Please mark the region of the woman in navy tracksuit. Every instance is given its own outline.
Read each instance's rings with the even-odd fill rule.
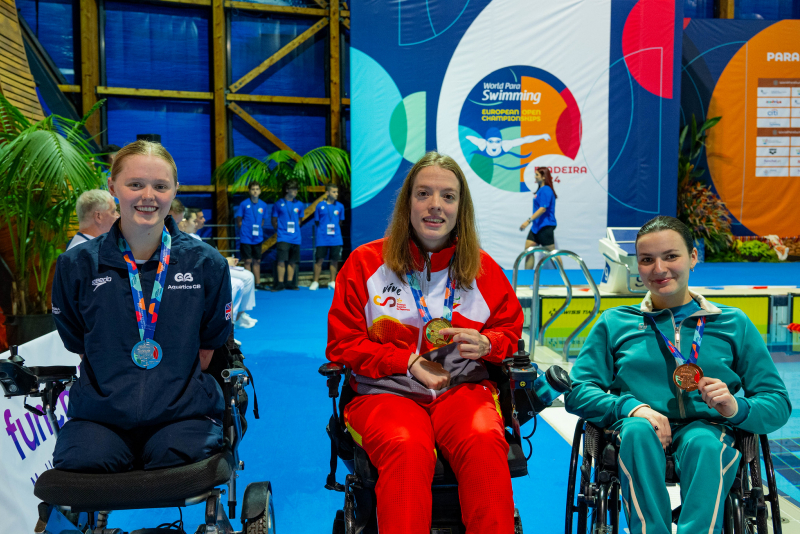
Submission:
[[[227,262],[215,249],[180,232],[168,211],[177,191],[177,170],[171,156],[160,144],[138,141],[120,149],[112,168],[108,189],[120,202],[120,218],[108,233],[59,256],[52,291],[54,321],[66,348],[82,356],[80,379],[70,388],[68,418],[53,451],[55,468],[98,473],[122,472],[136,468],[153,469],[195,462],[213,455],[223,444],[221,418],[224,406],[221,390],[215,380],[202,372],[208,365],[215,349],[223,345],[231,330],[231,284]]]

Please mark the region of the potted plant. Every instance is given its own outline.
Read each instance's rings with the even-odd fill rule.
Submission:
[[[706,253],[713,256],[729,248],[734,241],[731,229],[731,219],[727,208],[724,203],[713,190],[699,179],[706,170],[695,165],[705,145],[707,130],[714,126],[720,121],[721,117],[709,118],[698,130],[695,118],[693,115],[691,123],[684,126],[680,134],[679,145],[678,218],[690,228],[696,240],[701,242],[699,248],[704,248]]]
[[[101,172],[93,163],[94,155],[83,133],[85,121],[102,105],[103,101],[94,106],[81,121],[76,122],[53,114],[34,124],[25,118],[19,110],[0,94],[0,215],[0,229],[8,233],[13,259],[12,307],[6,323],[9,344],[20,344],[55,328],[49,312],[48,283],[56,260],[67,242],[67,233],[74,219],[74,210],[78,196],[84,191],[99,187],[103,182]]]
[[[323,146],[310,151],[301,157],[291,150],[279,150],[269,155],[262,160],[248,156],[236,156],[226,161],[215,170],[212,180],[216,183],[224,183],[233,185],[234,191],[245,188],[252,182],[260,183],[264,195],[279,196],[284,183],[290,179],[297,180],[301,192],[305,193],[308,187],[335,181],[341,185],[349,185],[350,169],[349,157],[346,151],[335,147]]]

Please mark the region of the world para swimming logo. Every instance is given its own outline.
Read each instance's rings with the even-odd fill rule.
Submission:
[[[548,72],[531,66],[513,66],[496,70],[482,79],[469,93],[463,105],[459,119],[459,141],[462,152],[471,169],[488,184],[503,190],[515,192],[526,192],[535,187],[534,170],[528,164],[542,155],[562,155],[574,160],[579,151],[581,139],[581,114],[573,95],[563,82]]]

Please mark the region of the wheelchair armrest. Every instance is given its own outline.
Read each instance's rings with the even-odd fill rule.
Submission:
[[[29,368],[32,373],[37,376],[39,382],[51,381],[68,380],[74,378],[77,373],[77,368],[74,366],[34,366]]]
[[[332,362],[328,362],[320,366],[318,370],[319,374],[327,378],[330,378],[336,376],[341,376],[345,372],[345,368],[338,364]]]

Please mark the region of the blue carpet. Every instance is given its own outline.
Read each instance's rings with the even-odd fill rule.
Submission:
[[[747,285],[757,286],[770,285],[782,285],[797,286],[800,281],[800,263],[700,263],[690,277],[690,286],[706,286]],[[561,285],[562,281],[557,271],[553,269],[543,269],[540,280],[540,285]],[[588,284],[582,270],[574,269],[567,269],[568,277],[572,283],[577,285]],[[533,281],[533,270],[521,270],[518,276],[518,285],[531,285]],[[595,282],[599,284],[602,278],[603,269],[591,269],[590,273]],[[505,270],[507,277],[511,280],[512,270]]]
[[[250,481],[271,480],[274,495],[277,530],[284,534],[304,534],[314,532],[330,532],[335,512],[343,506],[343,494],[329,491],[323,488],[329,465],[330,443],[325,432],[325,426],[331,414],[331,406],[324,380],[316,371],[324,361],[327,332],[327,314],[334,293],[323,288],[313,293],[302,287],[300,291],[274,293],[256,292],[257,307],[249,314],[260,321],[253,329],[235,331],[235,337],[243,343],[242,348],[257,387],[261,420],[255,420],[248,414],[249,428],[240,448],[240,454],[246,465],[238,480],[239,511],[245,487]],[[529,464],[530,476],[513,481],[515,501],[527,530],[539,532],[558,532],[563,530],[570,446],[542,420],[532,441],[535,453]],[[178,509],[172,508],[140,511],[117,511],[111,514],[109,525],[129,531],[178,520]],[[204,507],[198,505],[183,509],[185,531],[192,533],[203,520]],[[336,477],[343,483],[346,469],[340,464]],[[532,423],[522,429],[529,433]],[[238,518],[232,524],[240,529]]]

